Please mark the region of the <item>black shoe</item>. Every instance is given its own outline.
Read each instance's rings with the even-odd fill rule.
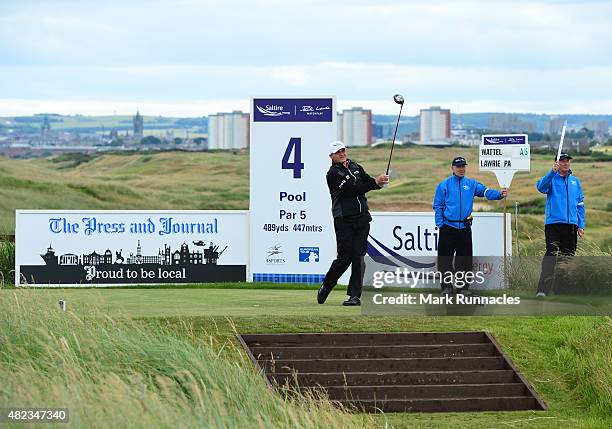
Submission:
[[[458,289],[457,293],[466,296],[472,296],[473,294],[470,290],[465,288],[460,288],[462,289]]]
[[[444,296],[448,296],[453,294],[453,290],[452,287],[444,287],[441,292],[441,295]]]
[[[318,304],[324,304],[327,298],[331,291],[331,288],[326,288],[323,284],[319,289],[317,293],[317,300]]]
[[[355,296],[351,296],[350,298],[342,303],[343,306],[359,306],[361,305],[360,300],[360,298]]]

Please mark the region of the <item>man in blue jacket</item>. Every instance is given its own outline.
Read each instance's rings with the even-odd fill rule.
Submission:
[[[438,251],[438,270],[442,275],[442,294],[450,294],[453,290],[453,284],[446,281],[446,273],[451,272],[454,278],[457,272],[462,272],[466,273],[472,271],[472,255],[473,255],[471,230],[473,201],[475,196],[484,197],[490,200],[499,200],[506,197],[509,192],[505,189],[500,191],[488,188],[475,180],[465,176],[467,163],[464,157],[455,157],[452,162],[452,175],[441,182],[437,187],[433,204],[436,225],[439,230]],[[468,294],[468,285],[458,289],[462,293]],[[456,254],[455,263],[453,268],[453,258]]]
[[[545,297],[550,293],[554,282],[554,273],[557,256],[573,256],[576,250],[577,242],[577,235],[581,237],[584,235],[585,217],[584,196],[579,179],[572,174],[571,167],[572,157],[563,152],[554,164],[551,170],[537,182],[536,186],[539,192],[546,194],[546,215],[545,228],[546,252],[542,264],[542,269],[536,297]]]

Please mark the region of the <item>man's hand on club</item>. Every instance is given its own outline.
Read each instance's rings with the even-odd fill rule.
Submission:
[[[389,181],[389,175],[382,174],[377,177],[376,177],[375,181],[378,186],[382,186],[388,183]]]
[[[554,172],[558,172],[559,168],[559,164],[558,161],[555,161],[553,165],[552,169]]]
[[[578,233],[579,237],[583,237],[583,236],[585,232],[586,231],[582,228],[578,228]]]
[[[506,198],[508,194],[508,190],[507,188],[503,188],[501,192],[502,198]]]

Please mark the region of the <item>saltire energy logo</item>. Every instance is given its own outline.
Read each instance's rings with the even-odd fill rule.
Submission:
[[[332,122],[333,118],[333,99],[329,98],[288,99],[260,99],[258,98],[253,100],[253,118],[254,122]]]
[[[371,257],[373,261],[391,267],[406,267],[406,266],[418,269],[432,268],[436,266],[435,258],[433,262],[420,262],[401,255],[381,242],[370,234],[367,243],[367,255]]]

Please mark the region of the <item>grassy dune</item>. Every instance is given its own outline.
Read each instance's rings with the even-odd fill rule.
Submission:
[[[90,306],[87,311],[62,313],[54,306],[50,306],[38,291],[0,292],[0,345],[0,407],[60,407],[70,409],[70,427],[81,428],[111,427],[118,428],[274,428],[355,428],[372,426],[373,421],[368,415],[353,415],[333,407],[329,401],[316,402],[307,398],[291,400],[272,393],[244,355],[230,340],[194,331],[192,325],[184,323],[161,327],[158,322],[146,325],[127,319],[114,320]]]
[[[14,230],[14,209],[247,209],[249,197],[249,153],[174,153],[105,155],[101,156],[66,155],[52,158],[21,160],[14,160],[0,157],[0,234]],[[395,176],[389,188],[369,194],[372,209],[382,211],[430,211],[433,193],[438,182],[450,173],[449,161],[456,155],[464,155],[470,163],[468,174],[488,185],[496,186],[494,174],[477,172],[477,148],[447,148],[441,149],[412,147],[395,149],[392,167]],[[574,172],[582,181],[586,196],[587,216],[587,234],[582,246],[595,245],[603,249],[612,249],[612,188],[608,185],[612,180],[612,170],[609,163],[583,158],[584,162],[574,162]],[[532,155],[532,172],[516,174],[507,206],[512,210],[516,200],[521,205],[520,236],[522,247],[528,253],[542,253],[544,196],[535,190],[535,183],[551,166],[551,156]],[[388,155],[388,148],[350,149],[350,156],[365,166],[366,170],[372,174],[384,171]],[[474,209],[480,211],[503,211],[503,203],[478,199]]]

